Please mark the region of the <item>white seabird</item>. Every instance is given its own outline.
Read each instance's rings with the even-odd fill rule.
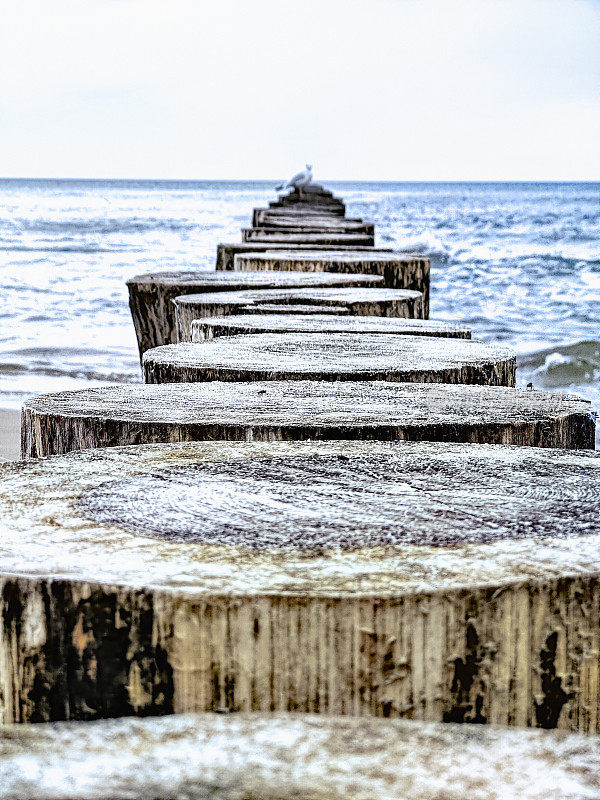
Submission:
[[[312,165],[306,164],[306,169],[296,174],[288,181],[277,186],[275,190],[280,191],[290,188],[298,188],[301,194],[302,188],[312,182],[313,175],[312,174]]]

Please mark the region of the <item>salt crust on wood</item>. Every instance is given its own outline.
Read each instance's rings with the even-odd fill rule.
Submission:
[[[473,340],[360,333],[270,333],[220,337],[206,342],[169,345],[147,351],[142,358],[145,383],[172,383],[217,380],[236,381],[253,380],[388,380],[401,382],[460,383],[515,386],[516,360],[514,352],[506,348]]]
[[[239,309],[242,313],[229,317],[207,318],[193,320],[191,328],[191,341],[198,342],[220,336],[260,333],[316,333],[321,332],[385,334],[459,338],[471,339],[471,329],[450,323],[444,320],[411,320],[396,318],[363,316],[359,317],[348,315],[346,311],[342,318],[322,315],[322,308],[309,316],[288,315],[290,306],[271,305],[268,316],[261,316],[264,305],[258,304],[253,307],[250,315],[246,313],[246,309]]]
[[[225,439],[246,441],[350,439],[466,441],[553,447],[594,448],[594,424],[588,414],[589,402],[550,392],[532,392],[501,387],[457,386],[442,384],[405,384],[374,382],[264,382],[233,384],[220,382],[166,385],[123,385],[41,396],[27,401],[23,407],[22,450],[24,457],[44,456],[87,448],[143,443]]]
[[[282,313],[286,313],[287,306],[306,305],[329,307],[338,306],[355,316],[374,316],[400,318],[423,318],[423,295],[417,291],[366,287],[362,288],[349,287],[341,288],[313,288],[302,287],[287,289],[272,289],[194,294],[187,294],[174,299],[178,341],[191,341],[191,326],[195,319],[207,317],[223,317],[240,312],[245,314],[250,305],[281,304]]]
[[[473,800],[596,800],[600,795],[600,743],[598,738],[544,731],[508,730],[392,720],[353,719],[316,716],[239,714],[235,715],[186,715],[142,720],[138,719],[0,728],[0,782],[5,800],[31,800],[32,796],[55,800],[106,800],[106,796],[142,800],[163,796],[177,800],[282,800]]]
[[[140,355],[147,349],[177,341],[175,315],[172,300],[181,295],[202,292],[231,291],[255,289],[302,287],[378,286],[383,284],[381,277],[370,275],[301,275],[297,272],[232,273],[216,272],[188,271],[184,272],[158,272],[135,276],[127,281],[130,307],[138,341]]]
[[[5,465],[0,478],[0,569],[3,597],[0,648],[0,715],[6,721],[160,714],[192,710],[291,710],[358,715],[403,716],[441,721],[488,722],[597,731],[599,726],[600,572],[600,453],[433,443],[270,443],[208,443],[110,448]]]
[[[230,271],[234,269],[234,258],[237,253],[258,252],[271,252],[282,249],[287,251],[294,250],[307,250],[307,244],[281,243],[270,243],[266,245],[259,243],[221,243],[217,245],[216,266],[217,271]],[[371,246],[341,245],[318,245],[311,242],[310,251],[327,251],[334,250],[338,252],[348,250],[353,252],[362,251],[370,253],[377,252],[393,252],[391,248],[375,248]]]
[[[259,253],[241,253],[234,256],[234,269],[247,271],[274,270],[317,272],[365,273],[383,275],[385,286],[392,288],[402,288],[420,291],[425,295],[425,316],[429,315],[430,260],[422,256],[395,252],[391,253],[374,252],[369,254],[363,251],[300,251],[275,251]]]

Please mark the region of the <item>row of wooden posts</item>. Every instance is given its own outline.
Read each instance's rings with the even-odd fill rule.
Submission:
[[[595,426],[585,399],[515,387],[516,354],[504,346],[473,340],[469,327],[429,318],[430,262],[424,257],[374,247],[374,225],[346,216],[344,202],[312,183],[256,210],[240,244],[219,244],[215,271],[160,272],[134,277],[127,283],[145,382],[41,396],[26,402],[22,416],[22,462],[3,467],[0,483],[3,600],[0,645],[0,716],[4,722],[52,722],[209,711],[268,712],[266,716],[172,722],[131,724],[127,752],[141,736],[155,739],[149,764],[159,793],[164,736],[192,749],[226,740],[246,753],[245,768],[227,772],[233,791],[259,795],[248,740],[260,728],[263,738],[284,729],[300,748],[263,755],[262,781],[283,781],[282,760],[291,765],[284,794],[315,773],[328,797],[418,797],[437,780],[444,797],[496,797],[501,740],[522,759],[511,781],[543,768],[592,788],[598,777],[576,759],[594,748],[578,736],[559,741],[532,731],[472,734],[471,757],[488,766],[481,795],[471,795],[463,738],[438,723],[490,723],[600,733],[600,460],[593,450]],[[297,720],[272,713],[292,711],[356,717],[401,717],[422,722]],[[372,748],[361,782],[339,778],[358,755],[361,744]],[[109,723],[97,723],[86,731],[101,751]],[[58,754],[67,734],[55,728],[45,741]],[[419,781],[410,763],[425,752]],[[20,768],[7,749],[0,764]]]

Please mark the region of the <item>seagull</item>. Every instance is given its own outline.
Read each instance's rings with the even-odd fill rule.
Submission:
[[[280,191],[290,188],[298,188],[299,190],[300,196],[302,196],[302,188],[312,182],[312,165],[306,164],[306,169],[296,174],[288,181],[277,186],[275,190]]]

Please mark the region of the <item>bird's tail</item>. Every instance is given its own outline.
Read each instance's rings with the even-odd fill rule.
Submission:
[[[276,186],[276,191],[280,191],[285,189],[287,188],[289,184],[285,182]]]

